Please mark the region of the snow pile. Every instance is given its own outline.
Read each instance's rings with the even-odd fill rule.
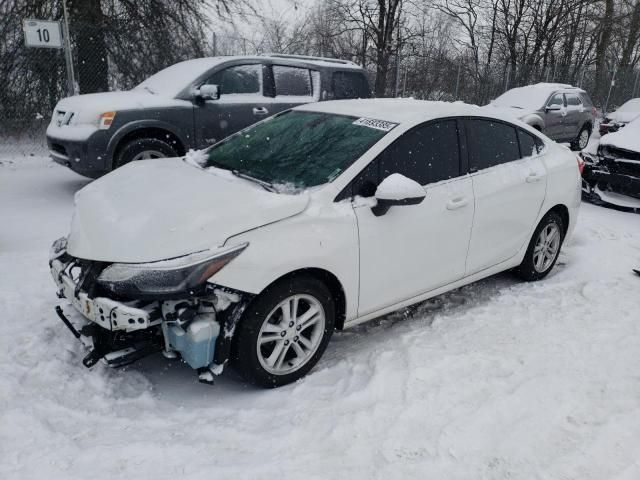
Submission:
[[[640,278],[631,273],[631,267],[640,265],[638,216],[584,204],[573,239],[564,249],[558,265],[544,282],[523,284],[508,274],[499,275],[406,310],[335,335],[319,365],[303,381],[274,391],[251,389],[226,372],[213,387],[200,385],[189,367],[158,355],[124,370],[111,370],[99,365],[89,372],[80,363],[84,350],[54,315],[55,291],[46,266],[49,243],[67,232],[74,192],[87,182],[61,166],[12,168],[0,167],[0,218],[11,227],[0,230],[0,298],[2,334],[0,338],[0,476],[3,480],[52,479],[76,480],[129,478],[178,479],[369,479],[373,478],[630,480],[640,478],[638,447],[640,443],[640,341],[639,304]]]

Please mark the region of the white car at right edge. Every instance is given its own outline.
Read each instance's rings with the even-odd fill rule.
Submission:
[[[90,184],[78,193],[70,235],[53,244],[50,266],[61,297],[67,298],[83,325],[59,308],[58,315],[78,338],[86,337],[91,350],[83,362],[89,367],[101,359],[116,367],[159,349],[169,358],[181,357],[208,383],[230,363],[250,382],[265,387],[281,386],[303,377],[321,357],[334,330],[349,327],[511,268],[526,280],[540,280],[552,270],[563,243],[575,226],[581,197],[580,178],[581,161],[572,152],[527,125],[470,105],[395,99],[331,101],[300,106],[254,125],[203,151],[198,160],[177,158],[133,162]]]

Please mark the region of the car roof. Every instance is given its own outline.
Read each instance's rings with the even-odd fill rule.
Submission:
[[[199,70],[203,68],[209,69],[223,63],[239,61],[263,61],[268,60],[275,63],[298,65],[303,64],[326,68],[362,70],[362,67],[352,61],[322,57],[317,57],[298,55],[270,54],[265,54],[261,55],[222,56],[212,57],[206,57],[188,60],[178,63],[187,69],[191,66],[198,67]]]
[[[336,100],[307,104],[296,107],[294,110],[328,113],[383,120],[401,124],[417,124],[433,119],[457,116],[479,116],[503,120],[513,123],[520,123],[513,117],[497,112],[492,112],[477,106],[459,102],[448,102],[395,98],[381,98],[375,99]]]

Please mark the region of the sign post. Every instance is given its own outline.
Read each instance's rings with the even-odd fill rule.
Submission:
[[[64,34],[59,21],[53,21],[30,19],[23,20],[23,27],[26,47],[64,49],[68,82],[68,93],[70,96],[75,94],[75,82],[67,22],[66,7],[63,1],[65,22]]]

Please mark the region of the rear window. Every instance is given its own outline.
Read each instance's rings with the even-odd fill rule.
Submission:
[[[581,99],[583,104],[588,107],[592,107],[594,105],[593,104],[589,96],[586,92],[580,92],[579,95]]]
[[[368,98],[370,96],[366,79],[362,73],[350,72],[333,72],[332,83],[334,99],[363,98]]]

